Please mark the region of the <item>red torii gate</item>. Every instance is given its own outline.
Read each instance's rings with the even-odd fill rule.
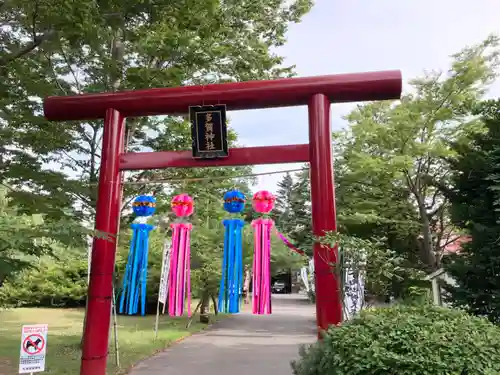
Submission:
[[[326,231],[336,231],[335,198],[333,175],[332,144],[330,118],[330,103],[396,99],[400,98],[402,87],[401,71],[377,72],[259,81],[152,89],[59,97],[47,97],[44,102],[44,112],[47,119],[55,121],[104,119],[104,126],[95,229],[117,236],[121,200],[121,171],[127,170],[268,164],[304,162],[310,162],[312,217],[313,234],[320,236]],[[309,144],[279,146],[232,148],[228,158],[217,160],[193,160],[191,151],[171,152],[124,153],[124,125],[126,117],[185,114],[190,106],[226,104],[228,110],[237,110],[308,105],[309,117]],[[93,244],[86,324],[84,330],[81,369],[80,375],[105,375],[108,351],[112,291],[115,260],[115,243],[95,237]],[[336,249],[328,248],[316,243],[314,247],[314,259],[316,278],[316,299],[317,325],[320,330],[342,321],[342,304],[339,291],[339,282],[328,264],[336,261]]]

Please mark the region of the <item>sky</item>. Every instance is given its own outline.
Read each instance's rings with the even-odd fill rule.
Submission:
[[[450,62],[450,55],[459,51],[465,46],[479,43],[492,33],[500,34],[500,0],[392,0],[316,0],[315,6],[303,19],[301,23],[292,25],[288,31],[288,43],[277,52],[285,57],[285,65],[296,65],[297,76],[307,76],[398,69],[402,71],[404,82],[421,74],[426,70],[447,70]],[[231,125],[239,135],[239,141],[246,146],[278,145],[308,143],[307,107],[290,107],[288,108],[230,112]],[[332,104],[331,117],[333,131],[346,126],[342,117],[347,114],[354,104]],[[282,179],[283,173],[258,177],[258,184],[254,187],[254,191],[263,189],[275,191],[277,182]],[[257,166],[253,169],[255,173],[300,168],[297,164]],[[500,96],[500,81],[493,86],[489,96]]]

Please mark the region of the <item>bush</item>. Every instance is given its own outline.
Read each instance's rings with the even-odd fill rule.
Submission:
[[[53,259],[48,257],[42,259],[32,268],[25,269],[18,274],[7,279],[0,289],[0,307],[40,306],[55,307],[76,307],[85,305],[87,286],[87,260],[85,255],[78,258],[74,258],[68,257],[59,261]]]
[[[292,364],[295,375],[376,375],[382,374],[401,375],[495,375],[500,374],[500,328],[484,319],[471,316],[462,311],[430,306],[405,306],[402,305],[363,311],[359,317],[340,326],[330,328],[322,341],[301,350],[300,359]]]

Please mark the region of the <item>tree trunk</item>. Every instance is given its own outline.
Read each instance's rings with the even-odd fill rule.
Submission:
[[[420,249],[420,257],[422,261],[427,265],[430,271],[434,271],[436,268],[436,258],[432,238],[432,234],[431,225],[427,213],[424,200],[419,193],[414,193],[417,203],[420,217],[422,238]]]
[[[206,290],[204,290],[202,294],[201,304],[200,311],[200,323],[207,324],[208,324],[210,320],[209,317],[210,297],[210,293]]]

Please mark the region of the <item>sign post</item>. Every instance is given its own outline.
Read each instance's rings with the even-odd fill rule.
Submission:
[[[171,244],[168,238],[165,241],[164,245],[162,263],[161,275],[159,287],[157,306],[157,310],[155,326],[155,341],[158,335],[158,331],[160,308],[160,303],[163,304],[163,313],[165,313],[165,309],[167,301],[168,289],[168,281],[170,266]]]
[[[40,324],[38,325],[26,325],[22,327],[21,338],[20,358],[19,363],[19,374],[31,374],[45,371],[45,361],[47,344],[48,324]]]
[[[208,159],[223,158],[228,156],[227,128],[226,117],[226,105],[215,105],[213,106],[193,106],[189,107],[189,115],[191,124],[192,138],[192,144],[193,158],[198,159]]]

